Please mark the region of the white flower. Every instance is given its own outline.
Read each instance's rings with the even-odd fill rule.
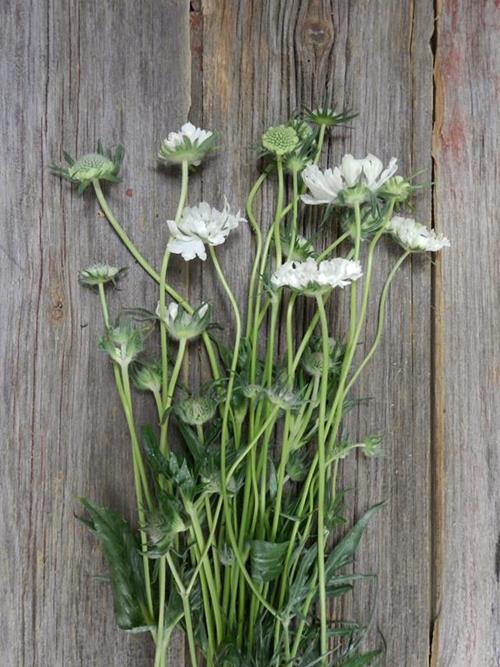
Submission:
[[[384,171],[382,162],[372,154],[360,159],[354,158],[350,153],[342,158],[341,166],[323,171],[316,165],[309,165],[302,173],[302,178],[310,193],[302,196],[302,201],[307,204],[315,205],[320,204],[330,204],[339,203],[339,195],[343,190],[361,185],[373,193],[377,192],[388,179],[392,177],[397,170],[397,158],[391,158],[388,166]]]
[[[441,235],[410,218],[406,218],[399,216],[394,216],[389,223],[387,229],[400,244],[407,250],[415,252],[423,252],[427,251],[431,252],[435,252],[450,246],[450,242],[445,236]]]
[[[301,198],[304,203],[313,205],[322,204],[330,204],[336,202],[338,194],[341,192],[344,186],[339,168],[331,169],[327,169],[323,171],[316,165],[308,165],[302,173],[302,178],[304,183],[310,191],[310,194],[304,194]]]
[[[178,225],[172,220],[167,221],[171,235],[167,245],[168,250],[172,253],[181,255],[187,261],[197,257],[206,261],[205,244],[215,246],[223,244],[231,230],[236,228],[240,222],[246,221],[240,215],[239,211],[235,214],[230,213],[229,205],[226,199],[223,211],[212,208],[207,202],[201,202],[198,206],[185,208]]]
[[[213,147],[215,136],[213,132],[199,128],[188,122],[182,126],[180,132],[170,132],[166,138],[162,140],[158,157],[168,163],[178,163],[186,161],[193,166],[198,166],[204,157]]]
[[[310,258],[304,262],[290,261],[280,266],[271,277],[271,283],[277,288],[286,286],[298,291],[311,292],[318,292],[325,288],[345,287],[351,282],[359,279],[362,275],[360,262],[339,258],[322,261],[318,264],[314,259]]]
[[[361,264],[357,261],[348,260],[343,258],[335,258],[333,259],[320,262],[316,282],[321,285],[327,285],[333,287],[345,287],[351,282],[359,279],[362,275]]]
[[[366,186],[368,187],[371,192],[375,192],[382,187],[382,185],[394,175],[397,170],[397,160],[394,156],[390,159],[388,167],[384,170],[382,161],[372,154],[368,154],[363,162],[363,169]]]
[[[166,148],[172,151],[184,144],[186,138],[189,140],[193,146],[198,146],[213,135],[214,132],[195,127],[192,123],[188,122],[182,126],[180,132],[170,132],[167,137],[163,142]]]

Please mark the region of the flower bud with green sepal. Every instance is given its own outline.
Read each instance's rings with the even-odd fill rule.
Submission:
[[[157,361],[141,361],[133,364],[131,376],[132,382],[136,389],[140,391],[149,391],[155,395],[159,395],[162,388],[162,371],[161,362]]]
[[[109,355],[112,360],[123,368],[127,368],[137,357],[144,350],[144,340],[151,331],[151,325],[134,325],[129,319],[120,319],[117,324],[108,328],[105,334],[99,341],[99,349]]]
[[[166,139],[162,140],[158,157],[161,161],[172,164],[179,164],[186,161],[192,167],[199,166],[206,155],[215,150],[215,144],[216,136],[212,131],[201,129],[188,122],[182,126],[180,132],[170,132]]]
[[[75,184],[79,185],[78,191],[81,195],[93,181],[98,181],[102,180],[115,183],[121,180],[118,176],[124,156],[124,148],[120,144],[116,149],[114,153],[111,150],[105,151],[100,141],[98,143],[97,152],[86,154],[76,160],[70,156],[67,152],[64,152],[65,159],[69,166],[68,169],[53,163],[49,168],[52,174],[58,175]]]
[[[101,263],[96,263],[80,271],[79,276],[79,282],[85,286],[94,287],[110,283],[114,286],[116,286],[116,282],[126,273],[127,269],[126,267],[119,268]]]
[[[378,192],[378,195],[381,199],[392,202],[395,204],[400,204],[405,202],[417,188],[413,186],[410,182],[401,176],[397,175],[389,179]]]
[[[181,307],[178,303],[171,302],[165,310],[165,316],[163,321],[166,327],[168,334],[175,340],[192,340],[200,336],[206,329],[210,323],[211,319],[211,309],[209,304],[203,303],[191,314]],[[160,319],[160,305],[157,306],[156,313]]]
[[[302,366],[308,375],[314,377],[318,377],[322,375],[323,367],[323,355],[321,338],[315,338],[305,350],[301,360]],[[328,374],[339,373],[345,352],[345,345],[336,342],[333,338],[328,338],[329,353],[328,360]]]
[[[211,396],[191,396],[176,403],[173,408],[175,414],[183,423],[193,426],[202,425],[211,420],[215,415],[217,407],[217,403]]]

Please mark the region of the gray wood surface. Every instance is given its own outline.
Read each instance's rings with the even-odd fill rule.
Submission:
[[[96,543],[72,517],[83,494],[130,514],[133,506],[128,440],[108,365],[95,346],[101,323],[95,296],[77,285],[77,271],[95,259],[131,267],[123,291],[113,293],[111,306],[154,305],[154,289],[115,239],[90,193],[81,198],[65,183],[48,175],[47,165],[65,149],[76,154],[92,150],[98,138],[127,146],[123,184],[108,189],[111,205],[139,247],[158,266],[167,234],[163,220],[174,210],[180,182],[156,166],[158,139],[188,118],[221,133],[221,153],[194,178],[191,196],[219,204],[225,193],[233,206],[242,206],[255,169],[254,145],[263,129],[302,105],[328,100],[360,112],[352,128],[337,132],[324,163],[336,160],[346,151],[399,157],[402,174],[424,169],[421,180],[436,183],[417,197],[416,214],[423,222],[432,220],[454,243],[434,265],[418,256],[406,265],[391,291],[384,341],[356,391],[371,400],[352,415],[347,428],[354,438],[378,431],[384,436],[385,456],[375,461],[350,460],[343,469],[343,483],[350,488],[351,519],[383,497],[390,504],[367,530],[355,569],[379,572],[377,607],[371,641],[381,632],[387,642],[387,667],[496,667],[500,666],[499,571],[499,316],[498,221],[494,207],[498,174],[497,104],[498,58],[495,54],[499,16],[493,0],[328,0],[142,0],[25,0],[0,3],[2,95],[0,101],[1,312],[0,339],[3,397],[0,535],[1,665],[7,667],[151,666],[152,651],[146,636],[130,637],[115,628],[109,589],[94,577],[104,571]],[[220,296],[208,266],[173,263],[176,286],[195,301]],[[238,295],[245,294],[250,234],[244,229],[219,253]],[[335,613],[367,619],[376,596],[367,585]],[[388,245],[380,254],[378,286],[397,255]],[[170,667],[187,665],[182,637],[175,639]],[[268,222],[272,190],[262,196],[263,225]],[[150,420],[152,407],[145,402],[137,421]],[[374,330],[368,326],[363,343],[368,345]],[[195,354],[190,376],[198,378]]]
[[[451,238],[454,250],[441,258],[435,265],[434,353],[435,357],[434,441],[435,517],[435,588],[434,611],[437,619],[432,650],[433,666],[469,665],[476,667],[500,665],[500,486],[498,480],[500,461],[500,297],[498,187],[499,172],[498,105],[500,14],[497,2],[483,2],[439,3],[439,12],[435,74],[436,98],[433,150],[436,182],[434,204],[436,226]]]

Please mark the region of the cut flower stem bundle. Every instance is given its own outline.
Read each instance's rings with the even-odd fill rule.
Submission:
[[[124,269],[99,263],[80,271],[81,282],[97,291],[104,321],[99,348],[108,355],[129,433],[138,521],[137,531],[114,511],[83,498],[84,521],[98,538],[108,565],[117,623],[124,631],[149,633],[156,646],[154,667],[166,667],[171,636],[177,626],[185,632],[192,665],[268,667],[328,665],[348,667],[377,664],[382,651],[363,648],[368,618],[359,623],[339,618],[336,601],[353,590],[355,582],[374,577],[351,572],[354,555],[369,519],[384,503],[373,506],[348,530],[339,530],[347,494],[338,485],[340,462],[356,450],[371,458],[381,451],[380,437],[371,434],[352,442],[343,425],[343,417],[357,401],[350,393],[381,339],[389,288],[400,266],[411,253],[437,252],[450,242],[410,218],[395,214],[419,188],[398,174],[395,157],[386,166],[372,154],[358,159],[346,154],[337,167],[322,169],[321,159],[327,133],[354,115],[320,107],[266,131],[262,137],[259,157],[263,168],[247,199],[245,218],[225,201],[223,207],[190,201],[189,186],[198,166],[215,150],[216,134],[188,123],[162,141],[158,158],[181,172],[181,193],[168,224],[169,235],[159,269],[153,267],[125,232],[105,198],[102,182],[118,182],[124,149],[105,151],[100,143],[96,152],[75,160],[65,153],[68,168],[52,165],[52,171],[78,186],[81,193],[90,187],[111,226],[134,259],[157,285],[158,302],[128,309],[112,317],[108,291],[123,279]],[[172,256],[210,263],[231,308],[230,341],[214,331],[217,303],[191,304],[168,283]],[[254,257],[249,276],[247,304],[242,306],[226,276],[218,250],[240,224],[249,224],[254,236]],[[200,339],[212,374],[197,392],[180,382],[192,346]],[[377,247],[389,237],[402,247],[378,295],[372,289]],[[342,339],[333,339],[329,305],[341,288],[348,292],[349,312]],[[303,235],[303,219],[312,205],[322,210],[322,224],[314,238],[329,237],[322,250]],[[256,205],[259,194],[275,182],[276,196],[270,224],[257,220]],[[358,360],[359,345],[371,300],[378,301],[378,315],[365,356]],[[136,403],[152,399],[157,413],[156,424],[144,425],[136,423]],[[297,303],[306,298],[315,309],[300,336]],[[145,355],[145,339],[157,331],[157,356]]]

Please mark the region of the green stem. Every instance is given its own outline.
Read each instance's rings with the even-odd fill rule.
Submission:
[[[159,606],[158,625],[157,640],[154,663],[154,667],[161,667],[162,657],[165,651],[164,642],[164,617],[165,609],[166,587],[166,560],[165,556],[161,556],[159,564],[159,572],[158,576],[159,590]]]
[[[389,274],[385,282],[380,296],[376,332],[374,340],[367,354],[352,376],[346,387],[345,392],[347,393],[355,382],[375,352],[380,342],[383,329],[385,310],[386,303],[389,289],[393,279],[399,268],[411,252],[406,251],[398,260]]]
[[[143,256],[127,235],[113,214],[105,198],[98,180],[94,179],[92,182],[97,198],[102,210],[111,226],[119,238],[133,257],[143,269],[155,282],[160,283],[160,276]],[[205,345],[211,368],[214,379],[220,378],[216,354],[207,332],[203,332],[202,338]],[[195,311],[192,307],[178,292],[167,283],[165,287],[166,292],[186,310],[190,315]]]
[[[221,478],[226,479],[226,468],[228,429],[228,420],[240,345],[241,335],[241,319],[237,302],[224,276],[213,247],[209,247],[217,275],[228,297],[234,313],[236,330],[230,374],[225,400],[221,436]],[[271,614],[276,615],[276,611],[267,602],[257,589],[245,567],[243,559],[237,543],[232,523],[231,510],[226,485],[222,483],[222,492],[224,513],[226,525],[226,529],[236,561],[246,581],[256,597]]]
[[[278,266],[281,264],[282,258],[280,227],[279,223],[281,218],[281,213],[283,208],[284,188],[284,177],[282,157],[278,155],[276,159],[278,179],[278,186],[277,205],[275,219],[273,223],[276,255],[276,262]]]
[[[350,234],[349,232],[345,232],[340,236],[331,244],[323,251],[318,255],[317,261],[319,262],[327,258],[333,251],[336,247],[349,238]]]
[[[322,333],[322,346],[323,358],[320,391],[320,398],[318,424],[318,531],[317,535],[318,553],[319,604],[320,616],[320,641],[321,655],[326,655],[328,648],[328,639],[327,628],[328,624],[326,600],[325,559],[325,526],[324,521],[325,513],[326,465],[325,448],[326,450],[325,433],[326,406],[328,387],[328,376],[329,346],[327,317],[322,298],[318,296],[317,301]]]
[[[299,195],[298,190],[298,172],[294,169],[292,173],[292,215],[291,236],[290,240],[288,258],[292,258],[296,240],[297,232],[298,210]]]
[[[252,268],[248,291],[247,314],[246,336],[249,337],[252,325],[253,305],[255,287],[255,283],[258,275],[260,258],[262,251],[262,232],[256,220],[253,210],[253,205],[255,197],[262,186],[268,174],[265,172],[260,175],[249,194],[246,205],[246,209],[248,220],[256,237],[256,252]]]

